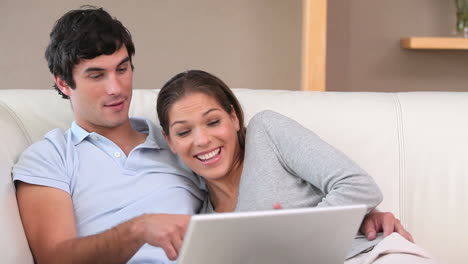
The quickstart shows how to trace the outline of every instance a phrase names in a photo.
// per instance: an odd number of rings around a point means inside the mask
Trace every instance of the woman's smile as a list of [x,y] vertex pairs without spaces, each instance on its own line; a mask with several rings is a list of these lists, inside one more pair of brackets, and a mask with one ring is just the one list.
[[223,178],[230,175],[234,166],[240,154],[240,148],[237,136],[237,132],[240,128],[236,114],[226,112],[213,97],[202,93],[192,93],[182,98],[173,104],[169,111],[170,129],[169,137],[166,138],[173,152],[177,153],[183,162],[198,174],[208,179],[213,180]]
[[204,164],[207,165],[212,164],[218,161],[221,157],[221,147],[219,147],[213,150],[204,152],[194,155],[194,156]]

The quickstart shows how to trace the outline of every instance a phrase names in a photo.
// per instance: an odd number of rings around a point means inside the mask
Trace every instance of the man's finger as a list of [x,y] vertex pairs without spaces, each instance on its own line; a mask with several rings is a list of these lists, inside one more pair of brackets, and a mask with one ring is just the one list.
[[173,245],[170,241],[168,241],[162,245],[161,246],[162,248],[165,252],[167,256],[170,260],[176,260],[177,256],[177,252]]
[[181,249],[183,242],[182,238],[178,236],[172,241],[173,246],[176,251],[177,256],[178,255]]

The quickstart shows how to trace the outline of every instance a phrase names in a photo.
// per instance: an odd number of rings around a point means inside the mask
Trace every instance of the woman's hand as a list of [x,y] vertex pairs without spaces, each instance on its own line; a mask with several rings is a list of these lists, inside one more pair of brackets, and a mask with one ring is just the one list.
[[389,235],[394,232],[398,233],[402,236],[409,241],[414,243],[413,237],[400,223],[399,219],[395,218],[393,214],[389,212],[380,212],[374,209],[368,214],[367,214],[362,223],[360,229],[361,232],[366,235],[369,240],[373,240],[377,237],[377,232],[383,231],[384,237]]
[[273,205],[273,209],[283,209],[280,203],[279,202],[275,202]]

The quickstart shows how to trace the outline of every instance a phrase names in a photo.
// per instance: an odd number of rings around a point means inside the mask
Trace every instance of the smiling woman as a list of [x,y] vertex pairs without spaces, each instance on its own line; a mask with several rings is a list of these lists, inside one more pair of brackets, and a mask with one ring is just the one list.
[[190,71],[178,74],[168,81],[159,94],[157,106],[158,115],[166,139],[172,151],[178,154],[182,161],[194,171],[205,178],[212,193],[211,201],[217,204],[217,211],[233,211],[237,198],[237,192],[242,168],[245,139],[245,130],[243,112],[239,102],[227,85],[217,77],[202,71]]
[[201,92],[194,92],[176,101],[169,110],[169,130],[165,134],[172,151],[178,154],[185,164],[198,174],[203,176],[211,185],[217,185],[217,182],[226,179],[233,180],[233,178],[239,179],[242,161],[240,144],[237,138],[237,134],[240,128],[238,119],[236,115],[235,111],[225,112],[215,99]]
[[[157,100],[157,111],[164,135],[172,151],[177,154],[184,163],[207,182],[208,195],[204,202],[201,213],[267,210],[275,208],[278,201],[283,208],[318,207],[365,204],[370,212],[382,201],[382,195],[373,178],[342,153],[322,140],[314,133],[293,120],[272,111],[264,111],[255,115],[250,121],[247,130],[244,126],[243,112],[239,102],[227,85],[218,78],[206,72],[198,70],[191,70],[177,75],[167,82],[160,91]],[[388,249],[396,252],[389,259],[390,263],[434,263],[423,250],[413,250],[415,246],[398,234],[369,241],[358,236],[347,256],[349,263],[371,263]],[[378,213],[373,212],[366,217],[363,226],[370,222],[375,223]],[[395,226],[393,217],[385,224],[381,222],[381,226]],[[379,250],[372,250],[378,243]],[[408,234],[403,228],[401,234]]]
[[[206,204],[217,212],[272,209],[274,202],[279,202],[285,207],[326,206],[353,204],[366,204],[370,210],[379,204],[382,198],[380,191],[371,177],[340,152],[324,142],[311,131],[282,115],[269,111],[259,113],[250,121],[248,130],[244,127],[243,112],[239,102],[227,85],[218,78],[206,72],[195,70],[179,73],[166,83],[159,93],[157,105],[158,116],[166,139],[172,151],[177,154],[186,165],[206,180],[210,196]],[[262,182],[256,186],[252,189],[253,182]],[[340,168],[340,172],[333,169]]]

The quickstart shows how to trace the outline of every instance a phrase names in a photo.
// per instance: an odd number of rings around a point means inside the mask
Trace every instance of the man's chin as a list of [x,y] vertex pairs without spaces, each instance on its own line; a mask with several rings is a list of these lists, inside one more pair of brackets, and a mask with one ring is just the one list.
[[111,128],[117,128],[121,127],[125,125],[130,121],[128,117],[124,118],[121,118],[112,120],[112,119],[103,120],[102,125],[103,123],[103,126],[110,129]]

